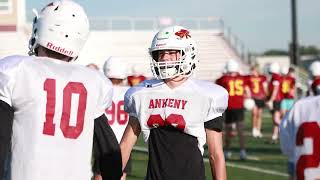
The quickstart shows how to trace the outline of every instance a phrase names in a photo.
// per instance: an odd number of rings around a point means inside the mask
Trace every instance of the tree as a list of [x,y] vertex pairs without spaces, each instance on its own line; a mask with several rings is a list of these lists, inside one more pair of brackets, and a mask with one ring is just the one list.
[[313,45],[309,45],[311,46],[300,46],[299,50],[301,55],[319,55],[320,53],[320,49],[319,49],[315,46]]
[[276,56],[283,55],[281,56],[288,55],[288,52],[284,50],[276,49],[270,49],[272,50],[268,50],[263,53],[263,55],[268,56]]

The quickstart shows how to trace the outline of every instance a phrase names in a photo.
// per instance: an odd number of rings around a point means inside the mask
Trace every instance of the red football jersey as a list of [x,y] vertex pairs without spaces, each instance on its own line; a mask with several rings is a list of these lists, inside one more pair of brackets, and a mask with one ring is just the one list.
[[281,93],[282,93],[284,98],[289,99],[294,99],[294,93],[293,89],[295,88],[295,78],[291,76],[285,76],[282,78],[281,87]]
[[264,82],[265,84],[267,80],[266,76],[262,75],[255,76],[253,75],[248,75],[247,78],[248,86],[250,90],[252,98],[257,99],[265,99],[266,97],[266,93],[264,87]]
[[137,85],[143,81],[146,80],[146,77],[142,75],[138,76],[128,76],[127,78],[129,86],[133,86]]
[[271,96],[275,86],[277,85],[279,86],[279,90],[277,94],[275,99],[273,100],[277,101],[281,101],[283,98],[283,96],[281,92],[281,87],[282,77],[278,74],[272,74],[272,77],[270,82],[269,83],[269,87],[268,85],[269,91],[269,99],[270,97]]
[[221,76],[216,82],[218,84],[222,86],[228,91],[229,95],[228,105],[228,109],[240,109],[244,107],[244,103],[245,87],[247,84],[245,76],[239,75],[234,76],[226,75]]

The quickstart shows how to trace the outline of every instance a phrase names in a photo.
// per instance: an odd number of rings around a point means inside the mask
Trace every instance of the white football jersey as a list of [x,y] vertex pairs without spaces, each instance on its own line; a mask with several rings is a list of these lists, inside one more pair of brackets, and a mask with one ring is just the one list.
[[203,154],[203,146],[206,141],[206,137],[204,125],[204,122],[211,120],[222,115],[228,104],[228,93],[224,88],[211,82],[189,79],[178,87],[171,89],[161,80],[147,80],[137,86],[131,87],[127,92],[125,96],[125,111],[129,113],[130,116],[133,116],[139,119],[140,125],[144,136],[144,140],[147,141],[150,133],[150,129],[169,124],[173,126],[198,139],[198,147]]
[[297,176],[297,179],[304,179],[309,180],[320,179],[320,96],[315,96],[313,97],[308,97],[297,101],[293,107],[290,111],[284,118],[281,123],[280,128],[280,137],[281,151],[289,157],[289,161],[295,163],[295,176]]
[[124,110],[124,96],[126,92],[129,88],[129,86],[113,86],[113,91],[112,106],[107,109],[106,108],[106,113],[108,120],[109,124],[114,132],[119,143],[120,143],[122,137],[126,127],[128,123],[129,116],[128,115]]
[[102,115],[107,107],[111,106],[112,98],[112,86],[110,81],[105,78],[103,74],[88,68],[58,60],[40,57],[11,56],[0,60],[0,99],[13,107],[14,111],[13,131],[12,140],[12,180],[61,180],[65,179],[72,180],[87,180],[92,177],[91,166],[91,161],[93,142],[94,119]]

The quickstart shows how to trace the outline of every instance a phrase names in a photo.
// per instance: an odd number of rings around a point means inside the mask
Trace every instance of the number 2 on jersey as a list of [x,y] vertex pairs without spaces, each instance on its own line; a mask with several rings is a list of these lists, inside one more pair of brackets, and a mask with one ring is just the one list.
[[299,158],[296,165],[297,180],[304,180],[305,178],[304,173],[305,169],[310,168],[315,168],[319,167],[320,159],[320,135],[319,137],[320,128],[317,122],[306,122],[302,124],[301,124],[298,130],[296,137],[296,145],[298,146],[302,146],[304,142],[303,142],[305,138],[311,138],[313,142],[311,147],[313,150],[312,149],[313,154],[307,155],[302,154]]
[[[65,138],[75,139],[79,137],[79,136],[83,130],[84,119],[86,107],[87,97],[87,91],[83,84],[79,82],[70,82],[63,88],[63,102],[61,120],[60,124],[60,128]],[[44,83],[44,89],[47,93],[46,114],[46,120],[44,123],[43,134],[53,136],[55,135],[55,125],[53,121],[55,113],[56,99],[56,79],[47,79]],[[77,113],[76,126],[70,126],[70,116],[71,108],[72,94],[79,94],[79,99]]]

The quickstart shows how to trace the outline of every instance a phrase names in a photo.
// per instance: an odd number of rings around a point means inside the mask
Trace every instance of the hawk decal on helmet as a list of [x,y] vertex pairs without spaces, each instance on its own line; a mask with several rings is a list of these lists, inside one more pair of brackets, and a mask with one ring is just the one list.
[[181,38],[182,40],[185,36],[186,39],[191,38],[191,35],[189,35],[190,32],[189,31],[185,29],[181,29],[181,30],[175,33],[175,35]]

